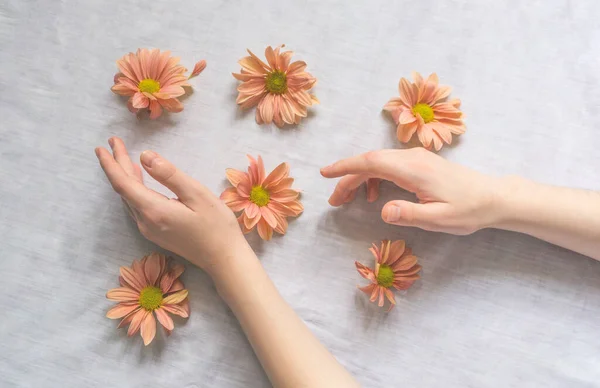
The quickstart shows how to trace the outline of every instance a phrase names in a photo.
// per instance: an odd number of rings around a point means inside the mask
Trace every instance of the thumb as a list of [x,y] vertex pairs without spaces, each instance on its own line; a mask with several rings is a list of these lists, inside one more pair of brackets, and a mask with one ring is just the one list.
[[199,198],[211,192],[198,182],[175,167],[172,163],[165,159],[155,152],[151,151],[144,151],[140,157],[141,164],[148,173],[156,180],[172,191],[179,199],[183,203],[193,208],[195,202],[199,202]]
[[388,202],[383,208],[381,214],[382,218],[386,223],[403,226],[413,226],[429,230],[434,230],[445,209],[446,204],[440,203],[430,203],[422,204],[399,200]]

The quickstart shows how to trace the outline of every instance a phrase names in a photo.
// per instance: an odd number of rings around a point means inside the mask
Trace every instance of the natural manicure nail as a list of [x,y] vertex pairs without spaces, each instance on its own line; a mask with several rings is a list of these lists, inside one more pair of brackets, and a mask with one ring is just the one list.
[[386,217],[386,221],[390,222],[394,222],[400,220],[401,215],[401,211],[400,207],[396,206],[391,206],[387,208]]
[[158,154],[152,151],[144,151],[141,156],[141,161],[144,165],[148,167],[152,167],[152,163],[157,159],[158,159]]

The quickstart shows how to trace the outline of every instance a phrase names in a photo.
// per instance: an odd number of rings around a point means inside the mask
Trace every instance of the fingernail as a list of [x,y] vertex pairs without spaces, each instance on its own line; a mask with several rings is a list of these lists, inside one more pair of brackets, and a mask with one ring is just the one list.
[[152,151],[146,150],[148,151],[144,151],[141,155],[141,162],[147,167],[152,167],[152,163],[158,158],[158,154]]
[[98,159],[100,155],[100,148],[98,147],[95,148],[95,153],[97,157]]
[[333,165],[329,165],[329,166],[324,167],[320,169],[321,174],[326,174],[328,170],[330,170]]
[[387,208],[386,217],[386,221],[388,222],[392,222],[399,221],[401,216],[401,211],[400,207],[392,205]]
[[113,147],[114,149],[114,138],[112,137],[110,138],[109,138],[108,142],[112,150]]

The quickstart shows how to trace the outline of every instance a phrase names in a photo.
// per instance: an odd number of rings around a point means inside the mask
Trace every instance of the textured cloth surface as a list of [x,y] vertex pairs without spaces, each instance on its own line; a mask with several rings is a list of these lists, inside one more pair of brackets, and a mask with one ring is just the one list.
[[[289,162],[307,211],[291,224],[287,236],[263,243],[253,234],[248,237],[274,282],[302,319],[364,386],[457,387],[591,387],[600,385],[600,263],[526,236],[494,230],[458,237],[384,225],[378,214],[386,200],[411,197],[393,186],[384,184],[380,201],[367,205],[363,191],[356,202],[341,209],[331,209],[326,202],[336,183],[319,177],[318,168],[340,158],[374,149],[399,147],[392,122],[380,110],[390,97],[397,95],[398,80],[415,69],[425,75],[435,71],[463,102],[468,132],[441,152],[444,157],[490,174],[515,174],[558,185],[600,190],[600,83],[600,1],[509,1],[483,0],[357,1],[140,1],[3,0],[0,4],[0,269],[2,284],[0,295],[0,387],[268,387],[269,383],[232,313],[217,295],[209,277],[189,264],[183,278],[190,291],[192,314],[188,322],[178,320],[173,335],[144,349],[140,336],[129,338],[103,315],[111,305],[104,292],[117,285],[118,268],[156,248],[141,237],[99,168],[93,149],[115,134],[123,138],[134,155],[148,148],[156,150],[218,194],[226,187],[225,167],[246,168],[245,153],[262,155],[269,170],[282,161]],[[282,129],[254,124],[254,112],[240,113],[235,103],[237,61],[248,47],[261,56],[266,45],[285,43],[320,81],[314,91],[322,102],[300,126]],[[197,60],[206,59],[209,67],[195,80],[194,94],[184,99],[185,111],[152,121],[129,114],[124,100],[110,92],[118,57],[141,46],[169,49],[190,69]],[[423,279],[398,298],[398,307],[387,315],[355,288],[365,282],[354,269],[354,259],[372,265],[369,243],[385,238],[405,238],[424,264]]]

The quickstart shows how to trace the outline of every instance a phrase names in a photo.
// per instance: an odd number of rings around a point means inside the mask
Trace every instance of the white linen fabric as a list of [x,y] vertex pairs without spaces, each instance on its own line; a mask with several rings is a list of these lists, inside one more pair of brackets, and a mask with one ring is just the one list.
[[[188,263],[183,279],[190,292],[192,314],[189,320],[177,320],[173,335],[165,340],[162,334],[147,348],[138,336],[130,338],[104,315],[113,303],[105,299],[105,291],[117,286],[118,268],[157,248],[140,235],[100,170],[93,150],[112,136],[122,136],[135,158],[145,149],[156,150],[218,194],[227,186],[224,173],[226,167],[247,168],[245,154],[262,155],[269,170],[284,160],[289,163],[307,211],[291,224],[287,235],[262,243],[254,232],[248,237],[279,290],[315,334],[365,387],[600,387],[600,263],[526,236],[494,230],[459,237],[385,225],[378,215],[386,200],[412,197],[392,185],[383,185],[381,200],[369,205],[362,191],[354,203],[335,210],[326,202],[336,183],[319,176],[319,166],[372,149],[405,147],[396,140],[394,125],[380,108],[397,93],[398,80],[415,69],[425,76],[434,71],[463,103],[468,131],[439,154],[449,159],[490,174],[517,174],[546,183],[600,190],[600,23],[600,1],[501,1],[493,0],[347,1],[243,1],[3,0],[0,4],[0,311],[0,387],[268,387],[269,383],[232,313],[218,296],[208,276]],[[299,126],[283,128],[256,125],[253,111],[241,113],[235,103],[237,62],[249,48],[262,57],[265,46],[285,43],[319,80],[314,92],[322,102]],[[130,114],[124,99],[111,93],[116,58],[139,47],[170,49],[190,70],[198,59],[207,59],[207,69],[193,81],[194,93],[183,101],[186,110],[153,121]],[[398,306],[388,315],[355,288],[366,283],[354,269],[355,259],[371,266],[370,243],[386,238],[406,240],[423,262],[423,279],[397,298]],[[149,178],[149,186],[167,192]]]

